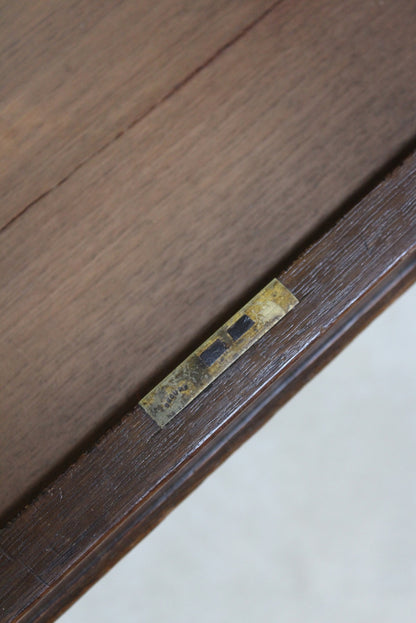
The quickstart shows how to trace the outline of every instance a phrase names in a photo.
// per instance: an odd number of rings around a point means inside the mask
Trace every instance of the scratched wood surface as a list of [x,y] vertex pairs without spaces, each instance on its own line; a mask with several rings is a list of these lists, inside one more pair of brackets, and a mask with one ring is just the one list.
[[[9,67],[1,116],[2,131],[9,137],[0,144],[4,227],[0,237],[0,413],[1,511],[10,510],[102,428],[147,390],[158,376],[266,274],[416,133],[416,91],[414,53],[416,6],[413,0],[391,2],[314,0],[306,4],[300,0],[281,2],[260,19],[270,2],[204,2],[197,11],[189,3],[139,3],[92,3],[83,35],[75,29],[79,6],[75,2],[56,9],[46,2],[39,15],[20,13],[15,26],[29,37],[24,51],[7,24],[15,18],[15,3],[2,3],[3,28],[15,61]],[[153,25],[152,37],[136,68],[135,61],[143,49],[137,42]],[[170,18],[156,27],[159,4]]]

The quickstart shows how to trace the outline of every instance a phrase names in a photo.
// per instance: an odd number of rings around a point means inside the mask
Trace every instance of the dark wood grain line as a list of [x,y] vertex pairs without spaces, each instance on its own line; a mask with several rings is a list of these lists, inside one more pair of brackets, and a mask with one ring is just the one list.
[[0,546],[6,554],[0,565],[0,585],[1,621],[46,621],[55,616],[141,538],[193,487],[221,460],[269,417],[274,409],[282,404],[339,351],[341,347],[385,305],[416,277],[416,154],[412,154],[404,164],[354,207],[278,276],[299,299],[299,305],[162,430],[138,407],[107,433],[0,533]]
[[123,129],[119,130],[113,135],[110,130],[108,140],[104,141],[99,148],[92,151],[75,166],[64,176],[36,197],[0,226],[0,234],[8,228],[24,214],[37,205],[41,200],[45,198],[53,191],[64,184],[78,171],[126,134],[130,130],[136,126],[161,105],[167,101],[190,82],[195,77],[231,47],[241,39],[253,28],[268,16],[283,0],[276,0],[273,4],[262,12],[254,19],[216,50],[212,54],[176,83],[161,97],[155,101],[136,117],[131,120]]

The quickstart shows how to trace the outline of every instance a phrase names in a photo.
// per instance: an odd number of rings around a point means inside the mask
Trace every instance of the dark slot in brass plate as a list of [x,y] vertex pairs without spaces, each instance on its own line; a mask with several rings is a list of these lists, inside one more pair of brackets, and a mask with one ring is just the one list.
[[139,404],[160,427],[164,426],[205,389],[236,360],[296,305],[298,301],[294,295],[276,279],[275,278],[230,319],[141,400]]

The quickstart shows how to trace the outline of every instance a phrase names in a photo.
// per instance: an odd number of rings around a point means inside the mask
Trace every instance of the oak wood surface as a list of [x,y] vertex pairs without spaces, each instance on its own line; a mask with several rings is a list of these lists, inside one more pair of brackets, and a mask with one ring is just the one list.
[[204,392],[161,430],[139,406],[126,416],[83,455],[9,525],[0,532],[0,621],[49,621],[149,530],[193,487],[317,371],[393,297],[416,277],[416,151],[403,165],[349,211],[312,245],[285,269],[274,268],[281,280],[299,299],[299,304],[229,368]]
[[[2,381],[0,400],[0,468],[2,475],[0,510],[5,512],[17,504],[66,457],[131,404],[220,317],[272,268],[416,132],[416,84],[414,74],[415,3],[409,0],[394,3],[323,1],[308,2],[283,2],[148,114],[10,224],[0,235],[0,373]],[[127,6],[122,2],[110,15],[113,20]],[[72,111],[77,101],[64,104]]]
[[185,80],[273,5],[272,0],[157,0],[98,0],[57,2],[53,0],[21,0],[14,2],[1,0],[0,8],[0,229],[40,197],[62,182],[83,163],[135,123]]

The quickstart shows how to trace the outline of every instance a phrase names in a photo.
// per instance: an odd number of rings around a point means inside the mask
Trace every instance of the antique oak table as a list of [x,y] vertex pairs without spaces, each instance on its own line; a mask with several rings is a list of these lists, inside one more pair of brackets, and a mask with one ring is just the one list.
[[[0,621],[51,621],[158,522],[220,462],[250,435],[416,277],[416,3],[412,0],[380,1],[372,0],[280,0],[173,0],[0,1],[0,444]],[[183,391],[176,376],[160,408],[173,410],[162,422],[154,419],[139,401],[213,334],[219,339],[201,361],[211,371],[229,347],[236,354],[190,400],[178,405],[175,392]],[[298,302],[260,334],[245,304],[276,277]],[[253,338],[244,350],[238,344],[246,329]]]

